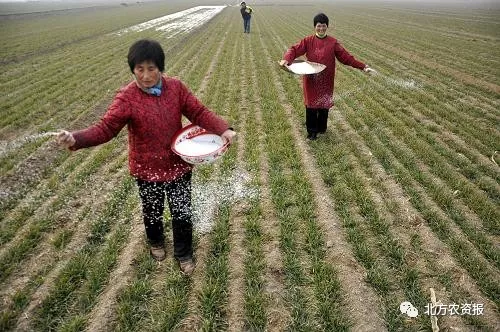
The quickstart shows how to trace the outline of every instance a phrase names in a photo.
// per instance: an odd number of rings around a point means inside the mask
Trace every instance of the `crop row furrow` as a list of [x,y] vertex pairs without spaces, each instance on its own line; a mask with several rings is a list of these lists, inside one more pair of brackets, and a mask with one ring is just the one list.
[[[233,304],[229,302],[229,280],[234,277],[230,275],[230,257],[235,249],[232,245],[231,238],[231,226],[236,226],[231,219],[232,215],[231,203],[222,201],[217,208],[213,228],[210,234],[205,256],[203,282],[198,294],[199,298],[198,311],[200,316],[197,322],[197,329],[206,330],[223,330],[229,327],[229,314],[232,310],[227,306]],[[239,124],[240,115],[237,108],[238,82],[238,77],[240,57],[239,51],[241,42],[235,34],[221,36],[224,44],[214,56],[213,61],[215,65],[210,82],[206,88],[206,99],[209,106],[223,116],[232,124]],[[234,148],[230,149],[219,163],[217,168],[211,177],[217,181],[226,181],[237,172],[237,149],[242,148],[238,141]],[[218,23],[227,20],[231,12],[226,10]],[[230,20],[229,30],[235,30],[235,20]],[[212,70],[208,69],[206,74],[211,75]],[[217,91],[212,94],[208,91]]]
[[[335,205],[339,214],[348,228],[349,238],[353,243],[357,257],[368,270],[368,280],[384,299],[386,308],[390,308],[386,316],[389,329],[393,329],[405,323],[397,317],[397,311],[392,310],[403,296],[394,294],[395,285],[400,284],[405,285],[403,289],[406,297],[423,308],[425,301],[421,288],[415,287],[421,283],[419,274],[414,267],[409,266],[404,247],[392,234],[391,227],[381,215],[383,209],[375,203],[373,193],[369,193],[362,175],[358,173],[357,168],[346,154],[346,149],[339,139],[334,140],[337,146],[332,149],[332,145],[315,146],[314,153],[323,176],[323,180],[331,189],[336,199]],[[399,273],[396,278],[390,276],[389,267],[393,269],[398,269]],[[424,326],[429,323],[421,320],[417,323]],[[328,147],[328,151],[323,151],[324,147]],[[370,237],[366,235],[372,233]]]
[[[483,192],[476,189],[465,179],[450,167],[446,166],[448,161],[438,155],[438,153],[433,152],[433,148],[425,144],[425,140],[419,139],[418,133],[413,133],[414,126],[410,124],[406,127],[400,123],[404,120],[397,119],[386,109],[393,109],[395,105],[389,105],[391,99],[378,95],[367,101],[363,106],[371,110],[365,115],[373,121],[375,126],[380,121],[391,126],[387,129],[382,130],[390,130],[394,135],[408,146],[414,156],[413,165],[419,162],[425,163],[434,176],[446,182],[448,186],[464,193],[463,197],[451,197],[442,190],[436,197],[436,201],[440,201],[444,210],[449,211],[455,220],[467,227],[464,216],[464,211],[454,204],[456,200],[461,198],[480,218],[484,228],[494,234],[498,233],[497,217],[494,216],[499,213]],[[491,250],[491,244],[487,245],[487,241],[482,234],[484,231],[480,229],[473,232],[478,232],[481,238],[480,242],[485,243]],[[494,262],[498,262],[495,254],[492,258]],[[350,104],[359,105],[359,103],[352,102]],[[453,192],[449,188],[448,193]],[[402,119],[408,120],[407,116]]]
[[[7,295],[14,293],[10,302],[16,304],[16,298],[21,295],[26,299],[32,298],[35,291],[41,294],[44,292],[43,289],[49,287],[49,280],[53,280],[66,263],[65,259],[69,258],[75,250],[81,248],[86,237],[84,234],[88,233],[88,224],[84,221],[91,218],[92,214],[88,206],[84,205],[74,208],[74,219],[76,219],[77,227],[68,223],[58,225],[46,230],[53,232],[47,235],[39,234],[37,242],[34,246],[30,247],[25,244],[27,240],[22,241],[22,246],[38,252],[32,253],[28,260],[22,267],[17,269],[16,273],[8,284],[9,285],[8,292],[1,291]],[[61,220],[68,219],[66,210],[57,210],[48,212],[48,216],[40,215],[47,220]],[[9,313],[9,317],[10,325],[30,301],[26,301],[21,305],[17,305],[15,311],[12,307]],[[94,204],[94,214],[100,213],[106,201],[99,198],[102,204]],[[34,285],[28,280],[43,280],[43,286],[40,290],[38,285]],[[25,253],[18,250],[13,253],[22,258]],[[19,279],[17,276],[21,273],[25,278]],[[118,163],[122,164],[124,159],[119,159]],[[12,249],[19,249],[19,245]],[[10,301],[4,299],[5,304]],[[41,296],[37,295],[39,301]],[[64,253],[60,251],[64,249]]]
[[[423,222],[422,216],[409,203],[402,187],[388,174],[384,170],[364,143],[362,138],[348,125],[337,111],[333,117],[335,127],[333,132],[339,141],[345,142],[349,147],[350,154],[354,155],[363,167],[368,177],[365,182],[381,190],[381,198],[389,211],[394,214],[394,218],[390,215],[383,215],[385,220],[392,220],[392,225],[399,238],[404,242],[403,247],[409,251],[404,258],[411,262],[411,266],[418,268],[423,278],[421,287],[432,287],[439,291],[439,297],[443,303],[450,303],[445,300],[454,297],[456,293],[465,294],[467,289],[474,289],[473,285],[467,285],[467,288],[462,287],[458,283],[453,287],[449,287],[449,283],[443,283],[441,278],[443,274],[437,273],[435,267],[444,261],[449,262],[450,269],[457,269],[457,265],[452,259],[441,241],[436,238],[432,232]],[[443,317],[446,326],[460,326],[460,317]],[[475,298],[476,303],[485,303],[477,291],[473,297],[468,294],[465,298]],[[456,296],[454,300],[458,302]]]
[[[382,31],[386,31],[387,25],[381,26],[373,25],[374,21],[367,20],[361,24],[356,25],[358,31],[367,31],[366,36],[377,39],[383,42],[393,44],[396,39],[398,42],[397,47],[402,50],[414,52],[417,50],[418,56],[428,59],[436,59],[439,63],[462,71],[470,75],[479,79],[499,84],[493,68],[497,65],[491,57],[486,56],[479,59],[468,51],[461,51],[470,49],[456,46],[463,45],[463,41],[456,41],[452,38],[443,38],[443,36],[426,33],[424,38],[422,38],[422,33],[413,30],[405,31],[398,30],[392,34],[382,34]],[[478,47],[483,49],[482,53],[491,53],[491,48],[485,43],[475,43],[471,41],[466,42],[472,44],[471,47]],[[457,53],[449,53],[450,48],[461,50]],[[368,17],[363,14],[362,17],[366,19]]]
[[[18,289],[17,293],[22,294],[27,299],[33,298],[35,290],[38,295],[34,296],[39,300],[32,302],[27,301],[19,310],[23,310],[28,303],[31,309],[27,309],[31,317],[31,312],[42,298],[47,288],[52,286],[51,282],[67,262],[64,260],[69,258],[74,251],[83,246],[82,241],[87,237],[81,235],[88,233],[86,220],[93,216],[88,205],[77,205],[72,208],[75,210],[73,219],[79,225],[76,227],[68,222],[64,224],[60,224],[58,228],[52,227],[49,231],[53,233],[44,236],[34,248],[38,251],[43,250],[43,252],[29,257],[29,264],[32,260],[36,263],[25,265],[15,273],[27,276],[37,275],[44,283],[35,287],[26,278],[22,282],[10,283],[10,285],[17,284],[16,288],[25,287],[22,289]],[[67,209],[56,209],[53,211],[46,211],[49,215],[43,218],[49,220],[68,220]],[[101,212],[106,201],[104,199],[102,204],[94,204],[94,213],[97,214]],[[123,164],[123,158],[116,163]],[[64,252],[57,252],[64,249]],[[102,196],[98,199],[102,200]]]
[[[444,148],[442,144],[438,144],[433,137],[438,135],[446,135],[444,129],[440,128],[438,124],[432,122],[421,114],[423,108],[424,110],[428,109],[420,107],[417,109],[413,106],[418,99],[414,100],[411,94],[395,91],[390,98],[394,100],[391,104],[387,104],[387,108],[393,110],[397,111],[392,114],[407,123],[410,128],[414,131],[418,130],[418,134],[423,136],[424,140],[431,144],[437,152],[447,158],[454,165],[463,164],[463,159],[453,150]],[[383,80],[375,79],[369,84],[371,85],[363,90],[371,93],[375,96],[382,94],[389,96],[385,90],[386,88]],[[486,169],[487,174],[496,179],[499,175],[498,171],[492,167],[491,163],[488,160],[488,164],[482,163],[481,168]],[[480,188],[484,190],[493,198],[499,196],[494,186],[490,185]],[[355,79],[358,85],[365,84],[359,79]],[[464,170],[459,169],[467,178],[467,169]],[[483,185],[481,182],[478,182],[479,187]],[[358,75],[347,75],[351,77]]]
[[[495,213],[495,209],[490,203],[488,198],[485,194],[490,194],[490,198],[495,199],[499,194],[494,187],[489,187],[479,190],[470,185],[465,173],[449,166],[444,165],[457,163],[457,159],[460,160],[460,156],[453,151],[449,151],[435,141],[432,134],[427,134],[425,129],[414,118],[415,109],[403,100],[388,94],[378,93],[369,101],[367,107],[373,111],[368,112],[377,116],[377,121],[387,127],[409,145],[418,157],[429,166],[437,176],[445,180],[451,186],[456,188],[465,193],[464,198],[465,202],[481,217],[487,226],[489,225],[495,229]],[[433,166],[439,164],[439,167]]]
[[69,15],[34,15],[28,20],[24,19],[7,24],[0,22],[0,30],[4,31],[2,50],[2,58],[6,62],[16,61],[20,59],[25,60],[31,55],[40,54],[46,54],[56,49],[76,42],[108,33],[117,30],[121,25],[133,24],[156,17],[160,11],[164,15],[175,11],[175,6],[169,5],[165,8],[157,3],[153,6],[144,7],[138,12],[134,7],[106,7],[96,8],[66,13]]
[[[446,213],[434,204],[439,204],[439,200],[431,205],[429,195],[439,199],[440,197],[435,190],[440,188],[429,188],[429,193],[419,185],[432,185],[432,181],[423,182],[428,178],[426,174],[421,172],[411,160],[412,156],[398,147],[393,138],[386,136],[380,131],[371,127],[371,123],[359,118],[352,111],[344,115],[349,124],[362,136],[372,152],[382,164],[387,173],[393,174],[404,189],[412,204],[422,215],[439,238],[449,246],[456,258],[473,277],[487,296],[494,300],[496,296],[494,277],[495,273],[491,274],[491,270],[485,262],[477,255],[468,242],[463,240],[453,226],[449,224],[448,217],[442,214]],[[468,253],[468,260],[461,254],[462,250]],[[472,234],[466,234],[469,238]]]
[[[64,192],[58,192],[54,199],[45,201],[40,207],[40,211],[34,209],[31,215],[27,216],[23,215],[18,215],[18,219],[12,221],[20,224],[24,226],[24,231],[16,232],[13,239],[6,238],[5,240],[11,240],[11,243],[2,246],[2,253],[0,261],[6,264],[1,275],[0,280],[3,280],[15,267],[13,259],[19,259],[25,256],[25,254],[19,256],[13,254],[11,246],[17,247],[20,246],[26,249],[30,248],[38,243],[37,237],[46,231],[51,229],[56,220],[51,220],[50,216],[67,205],[71,203],[70,199],[75,197],[81,185],[85,185],[90,175],[97,171],[101,165],[99,163],[114,152],[113,146],[101,150],[100,152],[88,167],[79,171],[74,178],[74,186],[63,187]],[[30,242],[23,243],[27,238],[27,234],[33,234],[28,238],[32,238]],[[34,217],[34,223],[27,222]],[[12,252],[6,255],[5,251]],[[44,210],[46,213],[39,213]],[[41,216],[45,216],[46,220]],[[28,243],[32,244],[26,246]]]
[[[120,251],[128,235],[127,228],[131,218],[130,212],[134,206],[131,193],[134,183],[131,178],[127,178],[118,185],[116,190],[111,195],[109,204],[100,216],[92,223],[90,233],[87,238],[87,242],[77,255],[71,258],[54,282],[54,286],[46,297],[35,311],[33,319],[33,326],[41,330],[49,330],[57,328],[63,328],[65,324],[72,324],[81,325],[85,323],[85,319],[79,315],[87,313],[102,290],[103,285],[106,281]],[[70,320],[65,323],[65,318]]]
[[[5,107],[12,110],[9,117],[2,119],[2,124],[16,127],[25,123],[28,115],[34,115],[35,119],[43,117],[50,117],[56,114],[65,114],[64,109],[71,109],[76,111],[97,99],[101,99],[106,94],[117,89],[121,83],[129,77],[129,70],[125,70],[122,62],[113,62],[109,64],[110,60],[118,53],[125,53],[128,41],[133,39],[130,35],[107,41],[108,47],[102,50],[100,54],[95,54],[96,46],[111,37],[105,37],[90,41],[79,46],[81,50],[75,52],[71,49],[69,57],[66,50],[54,54],[49,63],[54,63],[54,68],[48,65],[37,71],[32,71],[32,79],[27,83],[22,81],[16,82],[9,79],[9,85],[16,84],[12,88],[13,92],[7,94],[9,101],[5,103]],[[32,99],[26,98],[23,89],[29,89]],[[169,41],[175,44],[181,42],[179,37]],[[97,80],[102,88],[96,90],[94,86]],[[90,67],[84,59],[94,59]],[[121,73],[116,76],[109,76],[110,72]],[[72,63],[78,63],[78,65],[68,65]],[[159,32],[156,37],[162,37]],[[106,72],[101,69],[107,67]],[[14,95],[20,96],[17,100]],[[33,121],[32,117],[27,119]]]
[[[265,266],[262,248],[262,234],[260,220],[262,211],[260,207],[258,198],[252,198],[247,201],[235,205],[232,209],[229,241],[231,250],[229,257],[229,274],[227,316],[229,331],[240,331],[245,329],[260,330],[265,330],[266,312],[262,273]],[[248,66],[238,65],[249,60],[244,58],[245,51],[249,45],[246,36],[236,36],[237,53],[233,60],[234,64],[233,75],[239,79],[233,83],[231,109],[237,109],[237,122],[242,124],[238,129],[238,135],[236,161],[238,173],[246,170],[248,175],[255,179],[259,175],[252,173],[244,157],[248,154],[250,149],[255,149],[256,138],[254,138],[252,147],[247,140],[253,137],[248,130],[251,125],[254,133],[256,129],[253,116],[249,116],[248,93],[250,82],[240,79],[249,76]],[[237,12],[233,11],[232,20],[234,23]],[[241,99],[238,108],[236,98]]]
[[[279,312],[279,316],[283,319],[287,316],[283,311],[283,304],[280,300],[281,293],[270,292],[269,289],[274,286],[275,291],[281,288],[273,281],[273,277],[270,271],[278,271],[281,263],[278,257],[279,248],[277,243],[278,231],[276,218],[272,214],[269,197],[269,185],[265,177],[266,161],[261,159],[267,158],[263,154],[262,111],[258,102],[257,89],[257,80],[256,73],[252,70],[256,65],[254,56],[250,56],[246,61],[247,65],[241,67],[241,90],[240,94],[242,102],[241,108],[246,114],[244,133],[246,147],[244,153],[246,171],[250,173],[253,179],[250,184],[260,188],[258,196],[250,200],[250,205],[244,222],[245,234],[244,242],[248,249],[243,262],[245,278],[244,301],[245,316],[244,325],[246,329],[257,331],[272,330],[277,323],[271,312]],[[242,55],[248,54],[251,46],[249,39],[244,41],[242,51]]]
[[[281,106],[278,102],[278,95],[274,83],[268,80],[269,65],[266,61],[256,62],[256,68],[258,92],[262,99],[261,105],[263,124],[263,130],[267,133],[264,144],[269,163],[269,179],[271,198],[279,222],[280,234],[280,247],[282,254],[285,292],[284,297],[290,316],[289,325],[284,329],[297,330],[318,330],[318,322],[315,313],[317,308],[311,287],[313,281],[306,268],[310,263],[305,255],[299,238],[304,236],[304,223],[309,208],[305,201],[300,202],[301,192],[305,195],[309,194],[305,188],[298,190],[300,186],[304,185],[296,149],[292,144],[291,130]],[[264,53],[262,36],[264,32],[259,20],[255,19],[253,30],[257,37],[252,40],[251,47],[257,59],[265,59],[269,56]],[[294,180],[301,180],[300,185]]]
[[398,63],[405,63],[404,74],[408,79],[396,78],[399,73],[392,74],[393,70],[393,65],[378,56],[376,52],[360,48],[364,41],[356,42],[356,38],[352,38],[350,42],[357,46],[356,51],[377,59],[379,69],[382,73],[381,78],[387,80],[386,85],[391,82],[393,93],[402,99],[413,103],[420,103],[426,106],[423,110],[432,109],[432,112],[424,112],[425,115],[454,132],[462,132],[467,136],[472,138],[471,142],[475,143],[483,151],[489,142],[494,148],[494,141],[499,135],[498,131],[491,130],[487,135],[494,135],[490,138],[484,134],[485,123],[498,120],[498,103],[477,90],[471,89],[459,81],[448,79],[436,84],[437,77],[429,71],[418,71],[410,68],[415,66],[405,60]]

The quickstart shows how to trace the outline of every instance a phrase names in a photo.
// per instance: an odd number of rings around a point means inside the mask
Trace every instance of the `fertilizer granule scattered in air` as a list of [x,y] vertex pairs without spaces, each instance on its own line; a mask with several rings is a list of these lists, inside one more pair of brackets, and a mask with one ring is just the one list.
[[420,87],[418,83],[412,79],[410,80],[399,79],[387,78],[388,82],[392,84],[400,87],[406,89],[415,89]]
[[10,141],[0,141],[0,157],[1,157],[5,154],[10,152],[28,143],[37,141],[39,139],[51,136],[55,136],[59,134],[58,132],[46,132],[42,133],[24,137]]
[[223,204],[231,205],[243,200],[257,197],[258,193],[257,189],[249,185],[250,180],[250,176],[244,171],[236,169],[229,177],[223,178],[217,178],[205,183],[201,183],[196,178],[196,172],[194,175],[192,189],[193,221],[194,228],[199,234],[204,234],[210,231],[213,226],[218,208]]

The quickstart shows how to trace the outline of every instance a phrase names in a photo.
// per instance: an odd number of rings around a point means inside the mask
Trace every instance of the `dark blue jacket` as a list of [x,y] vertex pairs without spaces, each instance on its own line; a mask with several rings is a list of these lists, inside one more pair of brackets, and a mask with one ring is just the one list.
[[244,20],[245,19],[249,19],[251,18],[251,14],[253,10],[251,7],[247,6],[246,7],[242,7],[240,10],[241,14]]

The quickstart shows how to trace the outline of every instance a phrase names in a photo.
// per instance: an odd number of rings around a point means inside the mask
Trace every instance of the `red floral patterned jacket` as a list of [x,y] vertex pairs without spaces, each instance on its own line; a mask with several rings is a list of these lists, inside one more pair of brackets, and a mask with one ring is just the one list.
[[191,122],[219,135],[229,128],[228,123],[203,105],[179,79],[162,76],[162,92],[160,96],[151,95],[143,91],[133,82],[120,89],[107,111],[99,122],[85,129],[73,132],[76,143],[70,150],[74,150],[94,146],[107,142],[117,135],[123,127],[127,124],[128,134],[129,164],[130,174],[137,178],[148,181],[171,181],[191,170],[192,166],[171,151],[170,145],[174,135],[182,127],[181,116],[186,116]]
[[321,72],[317,74],[303,76],[304,104],[310,108],[321,108],[328,109],[333,106],[333,98],[334,82],[336,66],[336,59],[340,61],[342,64],[351,66],[355,68],[362,69],[366,66],[364,63],[357,60],[334,38],[330,36],[321,39],[314,35],[310,35],[300,41],[285,52],[283,59],[290,63],[295,59],[305,54],[308,60],[314,62],[326,65],[326,68]]

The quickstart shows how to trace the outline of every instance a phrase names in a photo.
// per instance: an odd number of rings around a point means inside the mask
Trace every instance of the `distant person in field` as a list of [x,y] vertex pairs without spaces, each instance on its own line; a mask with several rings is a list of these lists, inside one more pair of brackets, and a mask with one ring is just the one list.
[[251,17],[253,10],[251,7],[247,6],[245,2],[244,1],[240,3],[241,8],[240,9],[241,14],[243,19],[244,27],[244,33],[250,33],[250,25]]
[[127,125],[128,133],[129,165],[130,174],[136,179],[142,204],[143,219],[147,238],[150,246],[150,254],[157,262],[166,258],[163,219],[165,196],[168,201],[172,223],[174,255],[179,264],[180,270],[189,276],[196,266],[193,260],[191,188],[192,166],[171,151],[170,147],[174,134],[183,127],[181,121],[183,114],[193,123],[224,137],[231,142],[236,133],[230,129],[227,122],[205,107],[181,81],[163,74],[165,58],[164,51],[157,41],[143,39],[132,44],[128,53],[128,64],[135,79],[120,89],[100,121],[86,129],[70,132],[62,130],[57,137],[58,142],[73,151],[102,144],[117,136],[123,127]]
[[333,95],[336,64],[336,58],[343,64],[362,70],[366,73],[376,73],[369,66],[355,59],[341,44],[337,39],[326,34],[329,24],[329,19],[324,13],[320,13],[313,18],[314,30],[314,34],[306,37],[288,49],[279,64],[284,67],[291,64],[296,58],[305,55],[308,61],[319,63],[326,65],[325,69],[319,73],[308,75],[303,75],[303,85],[304,101],[306,109],[306,116],[307,138],[311,140],[315,140],[318,133],[325,133],[327,126],[327,122],[329,109],[333,106]]

